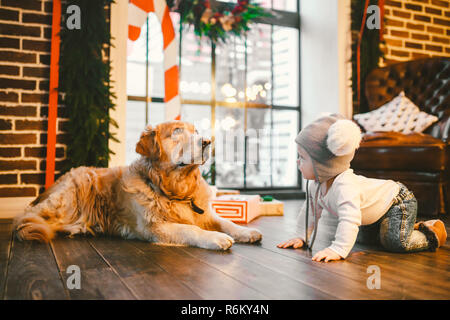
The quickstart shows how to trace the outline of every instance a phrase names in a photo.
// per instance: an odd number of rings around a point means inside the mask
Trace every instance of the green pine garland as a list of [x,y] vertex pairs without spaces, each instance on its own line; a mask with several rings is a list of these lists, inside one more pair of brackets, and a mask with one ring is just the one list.
[[[383,53],[380,48],[379,30],[375,29],[371,30],[366,27],[364,31],[361,43],[360,77],[361,88],[360,99],[360,105],[358,105],[357,98],[357,55],[358,35],[360,31],[365,5],[365,1],[361,0],[351,0],[351,19],[352,41],[352,81],[353,103],[353,114],[368,112],[369,110],[368,102],[365,95],[365,80],[370,71],[378,67],[380,58],[383,57]],[[369,5],[378,5],[379,0],[370,0]]]
[[108,56],[111,36],[105,10],[111,6],[112,0],[68,0],[62,8],[64,16],[67,6],[74,4],[81,8],[81,28],[69,30],[63,21],[61,30],[60,65],[60,85],[59,90],[64,93],[63,102],[67,109],[69,119],[67,129],[68,136],[67,151],[67,159],[62,172],[66,171],[73,167],[84,166],[107,167],[110,156],[113,152],[109,149],[108,143],[110,139],[118,141],[109,130],[110,125],[118,127],[117,123],[108,115],[115,107],[112,99],[116,96],[111,92],[110,77],[110,60],[103,57]]
[[220,42],[225,43],[230,36],[233,35],[240,37],[250,30],[250,24],[260,18],[273,16],[270,10],[265,9],[259,5],[256,1],[250,0],[237,0],[235,4],[231,3],[223,3],[219,4],[216,0],[167,0],[167,5],[174,11],[180,13],[181,23],[188,26],[193,26],[195,35],[200,38],[205,37],[209,38],[214,43]]

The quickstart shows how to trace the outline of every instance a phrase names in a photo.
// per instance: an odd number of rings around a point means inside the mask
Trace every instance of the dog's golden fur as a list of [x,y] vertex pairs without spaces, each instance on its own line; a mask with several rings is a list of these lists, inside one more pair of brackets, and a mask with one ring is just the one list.
[[57,233],[64,233],[70,236],[81,233],[117,235],[127,239],[135,238],[154,242],[189,245],[212,249],[227,249],[235,242],[253,242],[261,240],[261,233],[255,229],[246,228],[219,217],[211,208],[209,201],[213,195],[210,187],[202,177],[198,167],[206,161],[210,141],[199,137],[192,125],[179,121],[173,121],[160,124],[154,128],[148,126],[142,135],[135,149],[142,156],[129,166],[110,168],[79,167],[71,170],[58,179],[54,185],[34,200],[14,222],[17,237],[22,240],[36,240],[48,243]]

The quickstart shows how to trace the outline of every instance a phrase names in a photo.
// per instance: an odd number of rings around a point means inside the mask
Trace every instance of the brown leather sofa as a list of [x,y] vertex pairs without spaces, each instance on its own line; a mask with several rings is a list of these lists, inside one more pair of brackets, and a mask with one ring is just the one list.
[[418,201],[418,216],[436,216],[449,213],[450,207],[450,58],[429,58],[394,64],[383,68],[377,68],[368,75],[365,86],[365,91],[369,104],[370,110],[374,110],[394,98],[403,90],[406,96],[410,99],[423,111],[437,116],[439,120],[421,134],[411,134],[407,135],[393,132],[379,132],[365,133],[360,147],[357,151],[351,165],[355,172],[369,177],[399,181],[406,185],[415,195]]

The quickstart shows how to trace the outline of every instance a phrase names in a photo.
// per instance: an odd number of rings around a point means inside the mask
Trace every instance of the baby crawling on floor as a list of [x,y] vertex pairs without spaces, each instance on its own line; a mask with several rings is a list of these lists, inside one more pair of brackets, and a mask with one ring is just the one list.
[[[303,129],[295,139],[299,156],[298,167],[307,182],[307,198],[298,217],[299,224],[305,237],[294,238],[278,244],[278,248],[300,248],[306,246],[311,248],[315,239],[318,222],[324,209],[339,218],[334,241],[326,248],[317,252],[311,259],[315,261],[326,261],[346,259],[357,239],[364,239],[376,229],[381,245],[387,250],[393,252],[414,252],[427,250],[434,251],[445,243],[447,236],[444,224],[441,220],[432,220],[416,223],[417,209],[417,201],[413,193],[406,188],[402,183],[391,180],[375,179],[354,174],[349,165],[361,140],[361,131],[355,123],[338,114],[320,118]],[[311,209],[312,217],[308,214]]]

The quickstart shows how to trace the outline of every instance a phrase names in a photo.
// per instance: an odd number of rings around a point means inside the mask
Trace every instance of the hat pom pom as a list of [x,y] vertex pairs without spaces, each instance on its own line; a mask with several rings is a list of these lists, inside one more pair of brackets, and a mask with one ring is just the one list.
[[361,140],[361,131],[359,127],[353,121],[345,119],[340,119],[330,126],[328,130],[327,147],[333,154],[337,156],[341,156],[349,154],[355,151],[359,147]]

